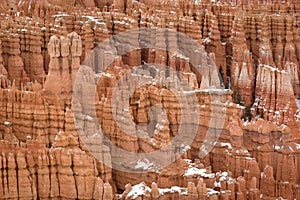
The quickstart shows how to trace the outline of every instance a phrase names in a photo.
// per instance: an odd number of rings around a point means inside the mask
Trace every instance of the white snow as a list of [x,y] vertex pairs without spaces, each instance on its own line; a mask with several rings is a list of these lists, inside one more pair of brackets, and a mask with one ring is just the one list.
[[198,5],[200,4],[201,0],[195,0],[195,4]]
[[191,148],[188,144],[187,146],[183,147],[185,146],[181,147],[183,148],[183,151],[184,153],[191,149]]
[[86,120],[91,121],[93,121],[93,117],[92,117],[88,115],[86,115]]
[[203,43],[207,43],[211,42],[211,40],[208,36],[207,38],[203,39]]
[[158,189],[160,194],[163,195],[166,193],[179,193],[181,194],[187,192],[187,188],[182,188],[178,186],[173,186],[170,188],[165,188],[161,189],[161,188]]
[[273,146],[276,150],[278,150],[284,147],[282,146],[280,146],[276,144],[277,145]]
[[132,187],[132,189],[127,195],[126,199],[134,199],[138,198],[138,197],[146,194],[146,192],[151,192],[151,189],[147,186],[146,185],[144,182],[141,183]]
[[214,186],[215,187],[219,187],[220,188],[221,187],[221,183],[216,181],[215,179]]
[[215,195],[219,194],[219,192],[209,188],[208,189],[207,187],[208,195],[212,195],[217,194]]
[[71,16],[65,13],[60,13],[60,12],[57,14],[52,16],[55,18],[58,17],[66,17]]
[[195,167],[192,167],[188,168],[183,176],[200,176],[206,178],[214,178],[215,176],[216,175],[212,173],[208,173],[207,174],[206,169],[200,169]]
[[215,174],[220,175],[221,175],[220,179],[219,180],[220,182],[219,183],[224,181],[232,179],[231,178],[230,176],[229,178],[229,173],[227,172],[218,172]]
[[262,178],[266,178],[266,174],[263,172],[261,172],[261,176]]
[[221,142],[220,145],[222,147],[228,147],[228,149],[232,149],[232,147],[230,143],[225,143]]
[[271,66],[264,64],[263,63],[263,68],[268,69],[271,71],[275,72],[275,71],[279,73],[285,73],[285,71],[284,70],[280,71],[280,70],[272,66]]
[[163,130],[164,126],[163,124],[157,123],[155,127],[157,131]]
[[4,125],[10,125],[12,123],[7,121],[6,121],[5,120]]
[[150,139],[150,140],[153,145],[156,145],[155,139],[153,138]]
[[144,160],[139,159],[136,166],[133,168],[137,169],[141,169],[146,170],[154,166],[154,164],[150,162],[147,158],[142,159]]

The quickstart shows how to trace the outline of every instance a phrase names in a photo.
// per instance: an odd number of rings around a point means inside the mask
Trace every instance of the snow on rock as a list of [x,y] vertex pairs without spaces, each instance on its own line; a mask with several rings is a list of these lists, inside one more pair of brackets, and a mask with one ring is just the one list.
[[211,173],[207,173],[207,170],[205,169],[200,169],[196,167],[191,167],[191,166],[184,172],[186,173],[182,176],[200,176],[206,178],[214,178],[215,176],[215,174]]
[[6,121],[5,120],[4,125],[7,125],[5,126],[11,125],[11,122]]
[[220,146],[223,147],[227,147],[228,149],[232,149],[232,145],[229,143],[220,142]]
[[154,166],[154,164],[150,162],[147,158],[142,159],[144,160],[140,159],[138,160],[136,166],[133,168],[137,169],[141,169],[146,170]]
[[221,182],[226,181],[233,180],[232,176],[231,178],[228,172],[217,172],[216,175],[219,176],[220,176],[219,181]]
[[215,187],[221,188],[221,184],[220,181],[218,183],[215,179],[214,186]]
[[161,188],[158,189],[160,194],[163,195],[167,193],[178,193],[180,194],[187,193],[187,188],[183,188],[178,186],[173,186],[170,188],[165,188],[161,189]]
[[208,194],[209,195],[218,195],[220,192],[214,190],[209,188],[207,188]]
[[299,122],[300,122],[300,109],[296,112],[295,117],[296,121]]
[[134,186],[133,186],[131,191],[127,194],[126,199],[135,199],[146,194],[148,191],[150,194],[151,190],[144,182],[141,182],[141,183]]
[[199,176],[205,178],[215,178],[215,174],[213,173],[208,173],[206,168],[200,169],[197,167],[197,165],[190,160],[188,159],[184,159],[185,162],[189,164],[189,168],[187,169],[183,175],[183,176],[190,177],[197,177]]

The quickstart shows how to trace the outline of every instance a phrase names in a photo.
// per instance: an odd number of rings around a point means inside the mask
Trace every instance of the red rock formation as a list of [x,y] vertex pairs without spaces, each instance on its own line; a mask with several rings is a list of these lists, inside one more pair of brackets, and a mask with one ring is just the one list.
[[291,41],[293,41],[293,34],[292,19],[288,18],[287,21],[288,21],[286,29],[286,42],[285,47],[283,53],[283,68],[287,71],[290,76],[292,85],[294,90],[294,93],[297,98],[299,98],[299,89],[300,91],[299,84],[300,86],[299,77],[299,63],[297,59],[296,53],[296,49],[295,44]]
[[[50,57],[49,70],[49,74],[46,80],[45,85],[45,90],[44,94],[49,104],[54,105],[62,106],[71,104],[71,98],[73,82],[74,82],[77,71],[80,66],[80,57],[82,53],[81,39],[82,38],[75,33],[70,33],[67,38],[62,36],[59,40],[56,36],[51,37],[50,42],[48,46]],[[60,90],[57,89],[60,88]]]
[[2,46],[4,57],[4,65],[7,66],[8,78],[11,82],[15,82],[15,83],[17,87],[21,87],[21,85],[29,81],[29,79],[24,69],[24,64],[20,55],[20,42],[19,35],[16,33],[8,33],[10,37],[2,37],[3,43],[2,41]]
[[203,30],[203,44],[205,45],[206,49],[209,53],[213,52],[215,54],[216,58],[216,64],[218,68],[218,69],[222,71],[222,77],[225,84],[226,84],[227,80],[226,75],[227,70],[226,65],[225,53],[226,54],[225,50],[225,46],[221,41],[220,32],[218,28],[218,22],[216,17],[213,13],[209,11],[205,13],[204,25]]
[[3,88],[7,88],[8,86],[8,75],[7,71],[4,66],[3,63],[3,59],[1,55],[2,53],[2,42],[0,42],[0,80],[1,82],[0,87]]
[[253,101],[254,87],[255,70],[254,69],[252,60],[252,56],[247,47],[243,24],[243,19],[239,16],[237,16],[234,22],[231,39],[232,50],[231,79],[231,87],[234,92],[234,97],[237,102],[248,107],[252,105]]
[[[30,0],[8,1],[4,0],[0,6],[0,38],[2,42],[0,56],[0,198],[7,199],[208,199],[273,199],[281,197],[287,199],[299,199],[300,189],[299,128],[300,114],[294,99],[300,96],[299,72],[300,48],[299,25],[299,4],[295,1],[221,1],[217,2],[172,0],[162,1],[128,1],[70,0],[64,2],[56,0]],[[102,136],[106,136],[112,142],[126,151],[140,153],[154,152],[168,145],[180,132],[180,124],[189,135],[196,126],[196,135],[184,149],[178,143],[165,150],[165,155],[155,159],[161,162],[168,161],[171,165],[159,168],[149,161],[120,154],[113,149]],[[139,28],[169,28],[151,35],[130,35],[123,40],[116,34]],[[181,40],[176,31],[187,36],[204,45],[209,57],[194,52],[190,40]],[[188,105],[194,106],[190,111],[187,105],[182,107],[179,100],[182,94],[194,94],[195,100],[188,99]],[[107,44],[92,52],[97,43],[102,43],[114,33],[113,41],[119,41],[118,45]],[[112,61],[112,55],[121,55],[124,46],[138,48]],[[161,49],[138,49],[147,43],[156,44]],[[179,49],[194,55],[189,58],[178,54]],[[81,77],[76,84],[82,89],[80,94],[73,86],[77,76]],[[159,70],[150,63],[170,66]],[[120,161],[125,170],[112,169]],[[147,84],[140,87],[133,86],[143,79]],[[198,64],[204,68],[200,75],[195,68]],[[89,67],[80,67],[84,59]],[[199,116],[191,110],[199,107]],[[123,102],[132,90],[130,100]],[[219,87],[224,86],[233,90],[224,90]],[[119,84],[119,93],[113,90]],[[145,167],[151,171],[142,173]],[[220,82],[219,73],[224,82]]]
[[27,74],[32,82],[37,81],[41,84],[44,80],[45,76],[43,58],[41,50],[42,44],[42,33],[38,24],[32,25],[30,24],[29,26],[25,26],[20,32],[21,37],[20,45],[21,43],[20,51],[21,49],[21,56],[24,64],[24,68]]
[[267,165],[265,168],[263,174],[262,172],[261,183],[261,190],[263,195],[266,196],[274,197],[275,195],[275,181],[273,177],[273,169],[272,167]]
[[[98,172],[93,166],[87,170],[85,169],[91,165],[95,165],[95,161],[83,151],[78,149],[74,150],[65,148],[54,148],[49,150],[33,141],[28,141],[28,144],[19,144],[13,153],[8,151],[10,144],[8,143],[1,143],[1,148],[3,149],[1,159],[6,161],[7,164],[1,165],[1,175],[8,175],[1,182],[1,196],[5,198],[37,198],[37,195],[42,198],[55,198],[106,199],[112,199],[112,191],[106,186],[101,179],[96,177]],[[110,196],[111,198],[106,198],[102,195]],[[101,191],[99,194],[99,189],[103,191],[104,189],[104,195]],[[75,167],[70,168],[71,165]],[[37,184],[41,182],[44,184]]]
[[[257,111],[256,116],[257,114],[270,121],[275,122],[279,124],[284,124],[289,125],[291,129],[295,130],[299,130],[299,124],[295,123],[294,113],[296,112],[297,108],[291,82],[290,77],[286,71],[281,71],[277,69],[271,67],[267,65],[260,65],[258,68],[256,88],[256,102],[254,105]],[[293,134],[293,137],[297,137],[297,134]],[[294,131],[291,132],[295,133]]]

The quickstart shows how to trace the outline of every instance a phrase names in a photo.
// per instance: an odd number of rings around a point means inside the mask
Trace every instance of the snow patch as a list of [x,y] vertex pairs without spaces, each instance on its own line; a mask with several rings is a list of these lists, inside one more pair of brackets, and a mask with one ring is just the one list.
[[215,179],[214,186],[215,187],[221,188],[221,183],[216,181]]
[[173,186],[170,188],[165,188],[161,189],[161,188],[158,189],[160,194],[163,195],[167,193],[177,193],[181,194],[183,193],[187,193],[187,188],[182,188],[178,186]]
[[130,199],[135,199],[146,194],[146,192],[151,192],[151,189],[143,182],[139,184],[132,187],[132,189],[127,195],[126,200],[127,198]]
[[11,125],[11,122],[6,121],[5,120],[4,125],[7,125],[5,126]]
[[89,115],[86,115],[86,120],[91,121],[93,121],[93,117]]
[[209,195],[218,195],[220,192],[214,190],[209,188],[207,188],[208,194]]
[[199,169],[195,167],[191,167],[189,168],[188,168],[183,176],[200,176],[206,178],[214,178],[215,176],[215,174],[211,173],[207,173],[206,169]]
[[139,159],[136,166],[133,168],[137,169],[141,169],[146,170],[154,166],[154,164],[150,162],[147,158],[142,159],[144,160]]
[[278,150],[283,148],[283,146],[280,146],[276,144],[277,145],[273,146],[276,150]]
[[232,145],[230,143],[226,143],[222,142],[220,143],[220,147],[227,147],[228,149],[232,149]]

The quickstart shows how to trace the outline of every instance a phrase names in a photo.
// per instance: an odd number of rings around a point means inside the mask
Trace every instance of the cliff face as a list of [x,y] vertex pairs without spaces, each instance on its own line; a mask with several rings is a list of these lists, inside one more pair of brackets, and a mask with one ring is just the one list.
[[38,197],[41,198],[66,198],[73,199],[77,198],[82,199],[112,199],[112,188],[108,183],[104,183],[102,179],[99,177],[95,160],[85,152],[77,148],[61,147],[58,146],[54,148],[49,149],[38,143],[28,141],[25,143],[16,144],[13,152],[10,146],[13,144],[5,143],[1,143],[1,148],[2,152],[1,157],[1,174],[2,174],[0,191],[1,197],[5,199],[18,198],[34,199]]
[[300,8],[297,2],[287,1],[223,1],[215,3],[208,1],[122,1],[72,0],[68,1],[44,0],[3,1],[0,6],[0,181],[0,199],[205,199],[275,199],[281,197],[285,199],[300,199],[300,166],[299,152],[300,115],[299,100],[300,96],[300,14]]

